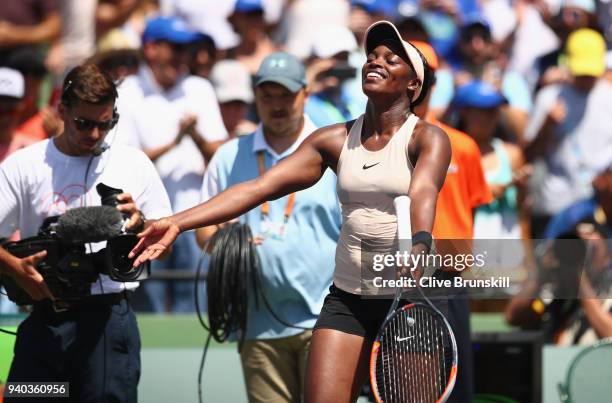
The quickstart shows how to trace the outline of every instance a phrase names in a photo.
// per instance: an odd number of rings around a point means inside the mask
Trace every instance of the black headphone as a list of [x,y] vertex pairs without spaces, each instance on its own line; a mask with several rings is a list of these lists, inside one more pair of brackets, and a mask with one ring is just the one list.
[[[68,106],[70,102],[68,96],[68,91],[70,91],[72,87],[72,80],[68,80],[65,87],[63,89],[61,96],[60,101],[63,105]],[[103,143],[98,147],[97,147],[92,151],[92,155],[95,157],[99,156],[111,147],[107,144]],[[115,105],[113,109],[113,112],[111,120],[111,126],[109,129],[109,131],[113,129],[117,125],[120,116]]]

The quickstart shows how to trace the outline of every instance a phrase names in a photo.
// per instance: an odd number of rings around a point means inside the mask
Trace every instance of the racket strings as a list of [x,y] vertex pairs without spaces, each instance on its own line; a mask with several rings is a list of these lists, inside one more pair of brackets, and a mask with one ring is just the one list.
[[400,311],[388,322],[380,339],[380,349],[377,357],[376,372],[376,381],[379,395],[384,402],[433,402],[443,395],[451,377],[451,371],[453,360],[453,354],[450,336],[445,323],[438,315],[424,306],[416,305]]

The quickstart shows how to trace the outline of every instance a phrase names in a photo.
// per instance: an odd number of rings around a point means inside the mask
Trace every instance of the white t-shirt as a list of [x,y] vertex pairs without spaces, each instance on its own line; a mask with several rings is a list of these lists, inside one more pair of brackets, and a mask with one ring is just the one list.
[[[119,128],[121,135],[117,137],[117,141],[142,149],[154,149],[171,143],[178,133],[180,120],[188,113],[197,115],[197,130],[207,142],[227,139],[227,132],[222,120],[214,89],[208,81],[200,77],[190,76],[183,78],[170,91],[163,91],[154,80],[147,66],[141,68],[138,75],[129,77],[120,85],[118,107],[120,115]],[[157,159],[155,164],[170,198],[172,207],[175,212],[187,209],[199,203],[199,194],[206,163],[195,143],[189,136],[184,136],[180,144]]]
[[[96,184],[103,183],[131,194],[137,206],[148,219],[160,218],[171,214],[170,204],[166,192],[156,171],[150,160],[139,150],[121,145],[115,144],[98,157],[77,157],[69,156],[59,151],[52,140],[44,140],[15,152],[0,165],[0,237],[8,237],[19,228],[22,239],[36,235],[45,218],[62,214],[70,209],[78,207],[97,206],[101,204],[100,198],[96,190]],[[110,293],[136,288],[139,283],[121,283],[112,281],[106,275],[101,275],[102,281],[95,282],[92,286],[92,293]],[[92,244],[92,250],[98,250],[103,247],[104,243]],[[91,164],[86,179],[87,166],[91,159]]]

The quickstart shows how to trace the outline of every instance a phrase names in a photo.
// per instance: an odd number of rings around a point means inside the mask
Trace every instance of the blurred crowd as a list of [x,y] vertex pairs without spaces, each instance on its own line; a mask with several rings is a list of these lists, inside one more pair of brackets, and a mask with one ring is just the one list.
[[[155,162],[176,212],[198,203],[205,167],[218,146],[228,139],[253,132],[258,122],[252,88],[252,77],[266,56],[281,49],[300,58],[306,66],[309,96],[304,110],[317,127],[354,119],[363,111],[367,100],[361,90],[361,67],[365,61],[363,42],[366,27],[378,20],[393,20],[404,39],[431,45],[424,53],[435,72],[436,84],[428,104],[431,117],[468,134],[477,146],[494,201],[476,210],[474,237],[492,239],[552,239],[574,230],[579,223],[592,222],[605,240],[612,221],[612,2],[599,0],[27,0],[0,1],[0,129],[0,161],[16,149],[62,132],[62,125],[54,110],[63,90],[60,84],[70,68],[87,61],[97,64],[121,82],[118,111],[121,118],[109,141],[125,142],[141,148]],[[146,284],[150,310],[159,311],[193,311],[193,285],[182,282]],[[195,269],[201,253],[193,233],[182,234],[171,257],[158,265],[168,268]],[[611,268],[608,251],[600,265]]]

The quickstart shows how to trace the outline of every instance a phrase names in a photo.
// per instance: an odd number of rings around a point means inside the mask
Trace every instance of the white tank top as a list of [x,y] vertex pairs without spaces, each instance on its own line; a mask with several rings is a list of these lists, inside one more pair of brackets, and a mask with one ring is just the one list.
[[[353,125],[343,146],[337,167],[337,190],[342,212],[342,226],[335,259],[334,284],[344,291],[355,294],[366,293],[362,289],[362,240],[366,242],[376,241],[376,245],[391,248],[396,241],[397,221],[393,203],[395,197],[408,194],[413,167],[408,156],[408,144],[419,118],[412,113],[381,151],[369,151],[361,144],[361,138],[364,116],[360,116]],[[372,268],[363,268],[371,273]]]

